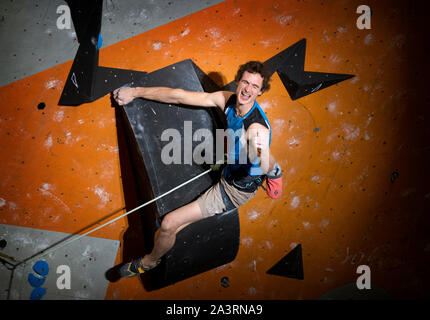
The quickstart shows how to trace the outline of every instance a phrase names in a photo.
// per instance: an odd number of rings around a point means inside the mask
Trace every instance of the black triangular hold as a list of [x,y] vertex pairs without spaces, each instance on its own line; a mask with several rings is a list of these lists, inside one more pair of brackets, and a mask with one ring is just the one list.
[[323,89],[342,81],[353,77],[353,75],[341,74],[322,73],[314,72],[305,72],[297,76],[295,80],[288,77],[288,75],[278,70],[278,74],[284,86],[288,92],[292,100],[295,100],[302,97]]
[[79,47],[75,58],[64,87],[58,105],[69,105],[73,106],[92,101],[93,87],[96,80],[96,76],[98,65],[98,49],[92,45],[82,44]]
[[93,101],[94,89],[95,84],[99,58],[99,51],[98,44],[101,27],[103,0],[91,1],[71,0],[67,2],[70,7],[75,29],[79,38],[80,45],[71,68],[58,105],[71,105],[75,106],[87,102]]
[[299,244],[277,263],[265,273],[275,275],[281,276],[303,280],[304,279],[303,268],[302,253],[302,249],[301,244]]
[[98,38],[98,34],[100,33],[101,23],[101,16],[103,1],[101,0],[90,1],[86,0],[65,0],[68,5],[70,9],[73,23],[74,27],[78,40],[80,44],[87,42],[91,36]]
[[264,62],[264,65],[270,70],[272,74],[278,70],[289,74],[292,72],[300,73],[304,72],[304,68],[306,47],[306,39],[302,39],[276,55]]
[[130,70],[101,67],[98,66],[99,58],[99,47],[101,23],[102,10],[103,2],[99,0],[94,1],[69,0],[67,2],[70,6],[75,28],[79,38],[80,45],[71,68],[59,101],[59,105],[75,106],[94,101],[123,85],[132,83],[137,79],[146,74],[145,72]]
[[304,71],[305,58],[306,52],[306,39],[302,39],[280,53],[266,61],[264,64],[271,70],[276,70],[284,86],[288,92],[292,100],[294,100],[316,92],[342,81],[354,77],[354,75],[329,73],[313,72]]
[[118,88],[126,84],[133,86],[135,81],[139,79],[147,74],[147,72],[141,71],[122,69],[103,67],[98,66],[97,71],[96,78],[92,100],[96,100]]

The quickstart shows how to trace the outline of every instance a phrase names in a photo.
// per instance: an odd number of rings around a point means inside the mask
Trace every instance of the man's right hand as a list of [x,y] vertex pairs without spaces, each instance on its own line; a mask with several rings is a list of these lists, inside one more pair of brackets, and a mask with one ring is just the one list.
[[134,93],[135,91],[135,89],[131,87],[122,87],[113,91],[113,97],[118,104],[119,106],[125,105],[129,103],[133,100],[135,99]]

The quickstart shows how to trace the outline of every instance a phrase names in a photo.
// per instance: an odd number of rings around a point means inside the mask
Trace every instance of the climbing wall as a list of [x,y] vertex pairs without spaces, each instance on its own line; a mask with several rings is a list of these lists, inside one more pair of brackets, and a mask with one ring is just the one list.
[[[271,90],[260,97],[259,102],[272,124],[272,152],[283,169],[283,197],[273,201],[262,192],[239,210],[240,224],[240,245],[235,261],[155,291],[146,291],[140,278],[124,279],[109,284],[105,299],[310,299],[357,296],[357,266],[366,265],[370,268],[373,291],[368,291],[369,297],[410,299],[428,297],[430,242],[428,232],[430,192],[427,182],[430,176],[426,167],[429,161],[428,97],[425,86],[427,43],[425,39],[423,9],[400,1],[370,1],[366,3],[372,10],[371,29],[357,29],[359,1],[232,1],[228,0],[101,49],[99,59],[99,66],[150,72],[189,58],[220,87],[233,81],[238,65],[249,60],[266,61],[301,40],[306,39],[304,71],[354,75],[354,77],[296,99],[286,90],[280,74],[274,72]],[[72,234],[89,225],[115,217],[139,204],[127,150],[122,147],[125,136],[109,95],[77,107],[59,106],[58,102],[73,62],[69,60],[0,88],[0,147],[2,151],[0,171],[0,223]],[[94,233],[94,237],[122,241],[114,264],[119,264],[142,252],[143,235],[139,215],[130,215]]]

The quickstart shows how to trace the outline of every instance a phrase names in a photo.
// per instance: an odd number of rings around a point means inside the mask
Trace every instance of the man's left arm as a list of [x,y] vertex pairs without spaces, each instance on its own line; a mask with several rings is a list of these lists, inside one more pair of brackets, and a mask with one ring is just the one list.
[[269,129],[262,125],[258,123],[254,123],[249,126],[247,131],[248,149],[248,153],[249,159],[253,162],[258,158],[259,165],[264,174],[272,171],[276,162],[273,156],[270,151],[269,144],[270,134]]

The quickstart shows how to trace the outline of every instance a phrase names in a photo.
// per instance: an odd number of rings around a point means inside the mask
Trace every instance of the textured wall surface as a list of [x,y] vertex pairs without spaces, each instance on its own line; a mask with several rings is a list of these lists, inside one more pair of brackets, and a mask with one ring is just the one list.
[[[69,28],[61,29],[57,28],[57,20],[61,26],[67,22],[63,19],[65,11],[61,6],[67,5],[64,0],[15,0],[13,1],[1,1],[0,6],[0,37],[2,41],[2,49],[0,53],[0,62],[2,69],[0,76],[0,86],[2,86],[34,74],[74,58],[79,45],[76,33],[72,22]],[[101,32],[103,39],[103,47],[113,44],[130,37],[155,28],[220,2],[220,0],[178,0],[174,1],[164,0],[129,0],[125,1],[111,0],[103,0],[102,28]]]
[[[284,170],[282,199],[274,201],[262,192],[240,209],[241,241],[238,255],[233,262],[158,291],[146,292],[139,278],[123,279],[108,286],[107,299],[316,299],[331,290],[356,282],[358,265],[368,265],[372,272],[372,286],[383,288],[391,297],[406,299],[428,297],[430,245],[428,215],[430,205],[429,170],[428,96],[425,82],[428,42],[424,42],[424,11],[415,6],[398,1],[367,1],[372,11],[371,30],[359,30],[356,25],[358,1],[261,1],[229,0],[101,49],[99,65],[150,72],[184,59],[191,59],[221,86],[233,81],[238,65],[249,60],[266,60],[303,38],[307,39],[305,71],[355,74],[353,78],[292,102],[277,74],[273,75],[272,88],[258,99],[272,124],[272,151]],[[73,233],[109,215],[115,216],[136,205],[133,182],[119,163],[121,129],[117,130],[115,112],[108,95],[92,103],[74,107],[59,107],[57,103],[73,60],[67,61],[0,88],[0,223],[69,233]],[[265,274],[268,270],[298,244],[302,244],[304,281]],[[96,232],[94,236],[123,241],[124,237],[135,240],[137,251],[142,237],[136,216],[129,216]],[[230,285],[226,288],[220,285],[222,277],[228,277]],[[123,246],[115,262],[123,262]],[[37,109],[40,102],[45,102],[46,108]]]

